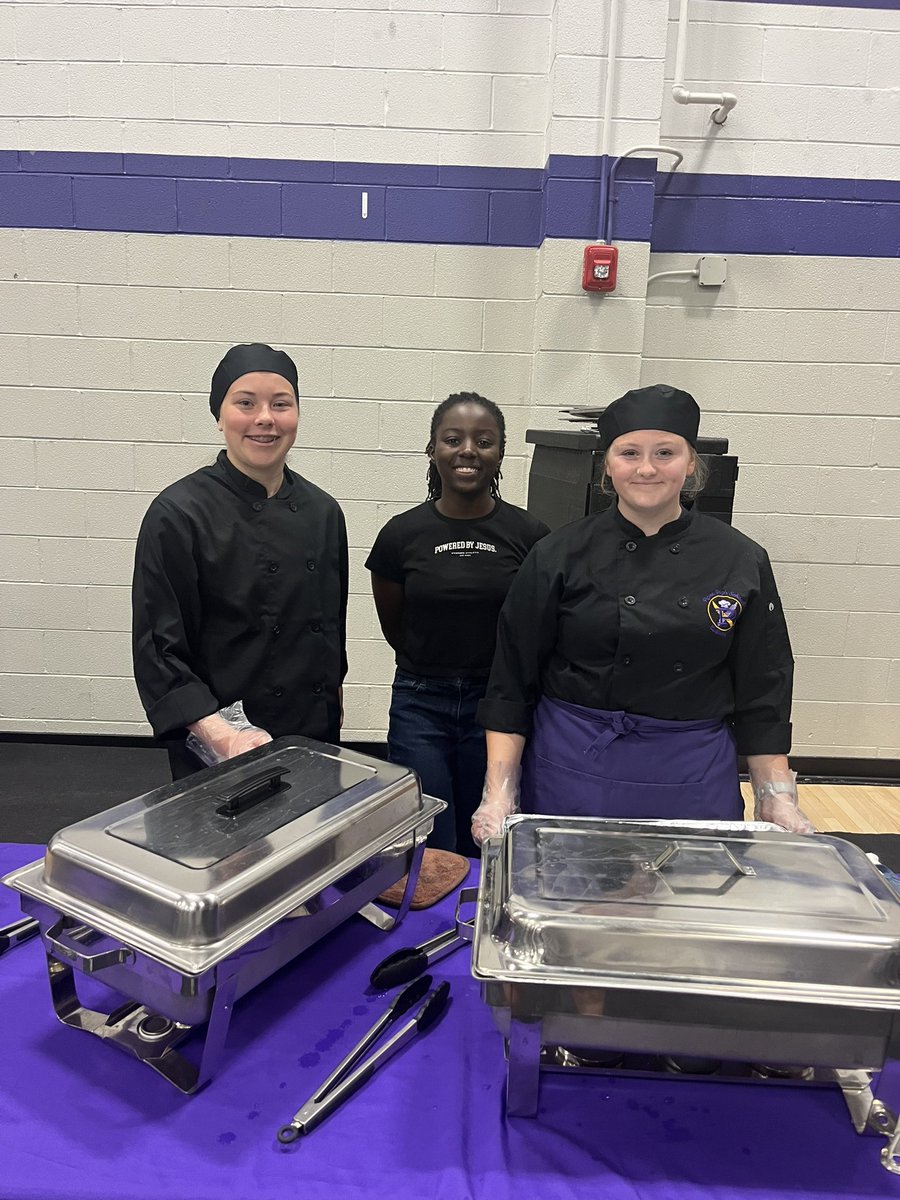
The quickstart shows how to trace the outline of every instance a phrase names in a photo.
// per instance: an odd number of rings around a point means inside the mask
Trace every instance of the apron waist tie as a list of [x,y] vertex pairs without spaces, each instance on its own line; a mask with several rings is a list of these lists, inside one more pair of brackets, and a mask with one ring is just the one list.
[[596,759],[600,758],[608,746],[619,737],[626,735],[634,729],[636,724],[635,720],[624,712],[612,712],[604,715],[605,728],[587,746],[584,751],[585,755]]

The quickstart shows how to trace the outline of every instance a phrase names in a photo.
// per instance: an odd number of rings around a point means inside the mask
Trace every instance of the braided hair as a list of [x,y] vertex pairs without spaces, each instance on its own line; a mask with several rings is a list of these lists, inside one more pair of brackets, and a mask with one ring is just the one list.
[[[430,436],[425,451],[428,456],[433,454],[438,429],[443,418],[450,409],[463,404],[472,404],[483,408],[496,422],[500,436],[500,456],[501,462],[505,452],[506,438],[505,420],[499,407],[492,401],[474,392],[462,392],[451,395],[435,408],[431,421]],[[442,496],[442,482],[435,463],[430,459],[427,475],[427,500],[436,500]],[[490,485],[490,496],[495,499],[500,499],[499,481],[503,478],[499,465]]]

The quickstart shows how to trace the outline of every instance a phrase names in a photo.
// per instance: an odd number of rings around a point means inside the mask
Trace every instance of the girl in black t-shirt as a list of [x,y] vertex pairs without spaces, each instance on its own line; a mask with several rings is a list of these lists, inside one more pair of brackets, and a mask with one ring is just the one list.
[[453,394],[434,410],[426,453],[429,460],[427,501],[394,518],[380,531],[366,564],[372,574],[373,594],[383,634],[397,654],[387,744],[391,761],[415,769],[426,792],[447,801],[448,809],[436,819],[429,845],[472,855],[477,852],[470,833],[471,818],[480,798],[486,763],[484,733],[476,718],[476,707],[484,694],[493,656],[498,615],[512,580],[531,546],[549,531],[546,526],[525,511],[500,500],[500,470],[505,448],[505,421],[497,405],[475,393]]

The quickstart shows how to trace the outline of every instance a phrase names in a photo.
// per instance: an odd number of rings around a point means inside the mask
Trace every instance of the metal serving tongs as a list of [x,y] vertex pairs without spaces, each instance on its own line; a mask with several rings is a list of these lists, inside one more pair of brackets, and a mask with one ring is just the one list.
[[[283,1144],[289,1144],[308,1133],[346,1098],[354,1092],[384,1063],[418,1034],[426,1032],[438,1018],[446,1006],[451,984],[446,981],[430,992],[432,978],[426,975],[416,980],[397,996],[386,1011],[312,1096],[294,1115],[291,1122],[277,1130],[277,1140]],[[416,1013],[381,1047],[367,1060],[359,1062],[385,1030],[423,998],[429,993]]]
[[37,920],[25,917],[9,925],[0,928],[0,956],[8,950],[29,940],[40,932],[40,927]]
[[407,983],[439,961],[461,947],[471,943],[474,930],[474,915],[466,920],[461,917],[461,907],[467,903],[476,903],[478,892],[477,886],[461,888],[458,898],[454,925],[417,946],[403,948],[392,953],[375,967],[370,977],[372,987],[383,990]]

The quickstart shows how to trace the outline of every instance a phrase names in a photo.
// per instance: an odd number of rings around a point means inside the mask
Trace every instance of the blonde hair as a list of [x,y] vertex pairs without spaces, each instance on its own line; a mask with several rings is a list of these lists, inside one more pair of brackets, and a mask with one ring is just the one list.
[[[708,467],[694,447],[689,445],[693,473],[686,476],[684,484],[681,490],[681,494],[689,498],[695,498],[703,489],[708,481],[709,475]],[[599,491],[606,496],[613,497],[617,494],[611,482],[606,466],[609,447],[603,454],[600,471]]]

